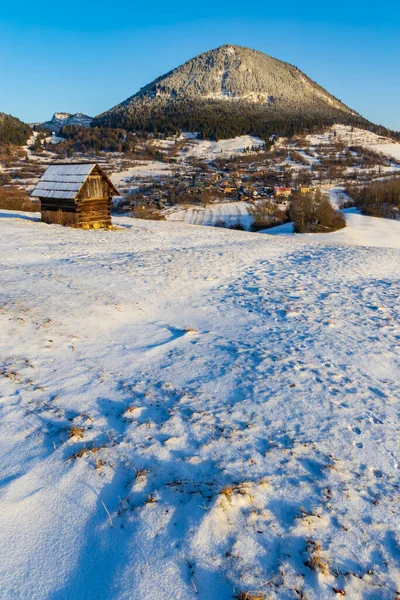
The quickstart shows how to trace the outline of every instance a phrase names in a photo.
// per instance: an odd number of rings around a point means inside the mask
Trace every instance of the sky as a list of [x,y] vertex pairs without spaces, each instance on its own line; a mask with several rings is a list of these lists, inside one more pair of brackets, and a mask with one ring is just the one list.
[[80,112],[93,116],[126,99],[155,78],[202,52],[229,43],[250,47],[295,65],[338,98],[370,120],[400,131],[400,2],[388,0],[384,3],[353,0],[331,2],[295,1],[274,2],[254,0],[250,3],[220,0],[154,2],[71,0],[67,4],[45,0],[12,2],[3,0],[0,12],[0,111],[12,114],[27,122],[49,120],[55,111]]

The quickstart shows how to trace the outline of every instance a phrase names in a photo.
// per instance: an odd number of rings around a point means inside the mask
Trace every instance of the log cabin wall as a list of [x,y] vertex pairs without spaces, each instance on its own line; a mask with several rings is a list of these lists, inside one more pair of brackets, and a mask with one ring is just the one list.
[[88,199],[80,201],[77,204],[76,224],[80,227],[85,226],[90,226],[98,223],[101,226],[111,226],[111,198],[102,199]]

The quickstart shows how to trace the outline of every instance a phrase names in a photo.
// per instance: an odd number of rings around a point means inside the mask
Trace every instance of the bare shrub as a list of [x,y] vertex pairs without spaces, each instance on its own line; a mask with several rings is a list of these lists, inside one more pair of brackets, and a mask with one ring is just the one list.
[[40,211],[40,203],[31,201],[27,193],[17,188],[12,188],[0,187],[0,209],[3,209],[13,211],[20,211],[35,212]]
[[152,207],[150,206],[136,206],[131,212],[131,216],[135,218],[141,219],[152,220],[165,220],[165,216]]
[[254,205],[248,207],[248,211],[253,220],[251,227],[251,231],[257,231],[271,227],[280,224],[286,220],[286,213],[280,209],[271,200],[267,199],[254,203]]
[[54,224],[63,225],[65,225],[66,222],[63,213],[62,209],[58,209],[55,213],[55,215],[53,221]]

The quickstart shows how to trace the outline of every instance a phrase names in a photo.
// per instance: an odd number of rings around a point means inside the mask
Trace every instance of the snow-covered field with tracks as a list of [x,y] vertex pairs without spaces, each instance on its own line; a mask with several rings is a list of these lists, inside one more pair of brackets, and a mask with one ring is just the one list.
[[166,219],[170,221],[175,221],[184,222],[193,225],[215,226],[216,223],[223,221],[227,227],[234,225],[239,224],[248,229],[252,223],[252,219],[247,210],[247,203],[243,202],[227,202],[209,205],[205,207],[191,207],[180,210],[175,210],[166,214]]
[[394,600],[400,593],[400,469],[398,449],[400,378],[400,242],[385,248],[315,242],[307,236],[273,236],[193,226],[175,222],[147,222],[118,217],[115,231],[84,231],[44,225],[31,214],[1,212],[0,331],[0,464],[0,596],[6,600],[222,600],[250,598],[328,600],[344,596],[356,600]]

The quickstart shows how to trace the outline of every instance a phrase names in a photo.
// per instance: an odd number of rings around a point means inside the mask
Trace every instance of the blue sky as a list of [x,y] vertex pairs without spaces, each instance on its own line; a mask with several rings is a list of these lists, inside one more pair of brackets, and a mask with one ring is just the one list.
[[14,2],[3,0],[0,16],[0,111],[10,113],[28,122],[47,120],[55,111],[82,112],[91,115],[98,114],[133,94],[142,86],[197,54],[226,43],[248,46],[294,64],[336,96],[369,119],[400,131],[400,3],[389,0],[385,3],[338,0],[334,2],[271,2],[254,0],[250,2],[203,0],[200,5],[195,2],[123,2],[71,0],[67,4],[45,0]]

